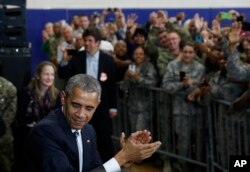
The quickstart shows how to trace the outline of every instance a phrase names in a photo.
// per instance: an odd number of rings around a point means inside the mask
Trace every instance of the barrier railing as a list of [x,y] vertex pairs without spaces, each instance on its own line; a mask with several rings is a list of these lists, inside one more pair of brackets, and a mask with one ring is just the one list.
[[159,88],[152,87],[148,88],[142,87],[137,87],[135,88],[129,88],[125,90],[118,89],[118,109],[119,115],[114,121],[114,133],[113,138],[118,139],[122,131],[128,134],[135,130],[146,129],[152,132],[154,140],[159,140],[162,142],[162,146],[157,152],[163,156],[169,157],[174,159],[195,164],[203,168],[208,172],[218,171],[228,171],[230,155],[249,155],[250,151],[250,135],[246,134],[250,131],[249,121],[250,123],[250,110],[236,113],[230,113],[230,103],[223,101],[215,100],[206,106],[200,106],[197,104],[198,109],[195,114],[189,115],[173,114],[173,101],[174,97]]
[[211,134],[209,138],[211,140],[210,144],[212,144],[213,148],[210,152],[212,158],[211,163],[213,170],[217,169],[223,171],[228,171],[230,163],[230,156],[235,155],[250,155],[250,135],[248,134],[250,130],[250,111],[249,109],[239,112],[232,111],[230,108],[230,103],[224,101],[218,100],[214,100],[210,105],[211,112],[209,115],[210,119],[210,123],[209,128]]

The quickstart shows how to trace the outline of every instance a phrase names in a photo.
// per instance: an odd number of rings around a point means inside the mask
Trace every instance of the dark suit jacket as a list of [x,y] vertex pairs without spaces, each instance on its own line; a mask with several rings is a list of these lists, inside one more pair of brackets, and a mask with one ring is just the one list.
[[[51,111],[47,117],[42,120],[36,125],[28,136],[25,147],[25,161],[24,165],[25,167],[24,171],[27,172],[79,172],[79,162],[77,146],[76,140],[74,134],[73,134],[61,109],[57,109],[56,111]],[[92,126],[87,123],[81,131],[83,146],[83,172],[88,172],[92,170],[96,172],[101,172],[105,171],[103,167],[98,153],[96,149],[96,137],[95,132]]]
[[[102,91],[101,102],[96,111],[94,117],[93,115],[92,121],[94,125],[96,130],[100,130],[99,129],[103,132],[104,128],[109,130],[110,134],[112,131],[112,123],[109,117],[109,113],[108,113],[110,108],[117,108],[116,86],[115,83],[115,64],[113,58],[107,54],[101,51],[100,52],[99,59],[98,74],[98,78],[97,78],[101,85],[102,89]],[[86,73],[86,51],[81,51],[83,52],[80,52],[69,61],[68,65],[64,66],[63,67],[59,66],[58,73],[60,78],[67,79],[74,75],[82,73]],[[108,76],[106,80],[101,80],[104,79],[104,76]],[[102,127],[103,128],[98,128],[98,126]]]

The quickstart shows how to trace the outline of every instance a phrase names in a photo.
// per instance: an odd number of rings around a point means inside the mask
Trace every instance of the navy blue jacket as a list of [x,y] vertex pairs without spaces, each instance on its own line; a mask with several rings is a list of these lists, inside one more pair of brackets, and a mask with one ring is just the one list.
[[[73,134],[61,109],[59,109],[50,112],[48,116],[47,116],[36,125],[28,136],[25,147],[25,167],[24,171],[27,172],[79,172],[79,162],[77,146],[76,140],[74,134]],[[95,132],[92,126],[87,123],[81,131],[83,147],[83,172],[87,172],[91,171],[96,172],[101,172],[105,171],[96,148],[96,137]]]

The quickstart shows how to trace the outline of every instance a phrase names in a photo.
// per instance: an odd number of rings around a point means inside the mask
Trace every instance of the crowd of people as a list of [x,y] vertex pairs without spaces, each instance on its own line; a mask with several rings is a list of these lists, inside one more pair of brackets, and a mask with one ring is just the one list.
[[[74,158],[67,159],[61,159],[65,155],[58,156],[63,153],[54,149],[68,149],[66,140],[60,140],[60,133],[54,134],[51,130],[62,131],[50,125],[61,118],[56,119],[52,116],[64,114],[72,130],[81,130],[87,121],[93,126],[96,133],[96,146],[103,163],[114,157],[118,161],[118,165],[126,165],[134,161],[148,157],[160,146],[159,142],[149,143],[149,134],[145,132],[137,137],[131,136],[128,142],[124,141],[122,151],[127,147],[132,151],[150,148],[139,148],[135,146],[147,145],[151,146],[148,154],[137,157],[120,162],[120,156],[130,156],[128,152],[121,152],[116,155],[111,137],[113,129],[112,121],[119,113],[117,106],[117,81],[121,90],[129,91],[128,108],[129,119],[132,132],[141,131],[148,128],[150,118],[147,113],[150,102],[144,101],[138,102],[136,98],[141,95],[132,89],[138,86],[145,87],[160,87],[173,96],[173,121],[177,138],[176,145],[177,153],[183,155],[187,154],[187,129],[190,124],[189,117],[201,112],[201,107],[208,104],[213,97],[230,102],[234,110],[241,110],[248,107],[250,98],[249,89],[250,69],[248,65],[250,61],[250,41],[248,24],[244,15],[232,10],[228,12],[232,25],[224,27],[220,24],[223,19],[223,14],[219,13],[213,21],[207,21],[196,13],[192,19],[185,19],[185,14],[180,12],[174,19],[161,10],[152,12],[149,17],[148,22],[144,24],[136,23],[137,15],[132,13],[126,17],[120,8],[111,9],[103,9],[102,14],[93,13],[90,17],[84,14],[72,16],[71,24],[59,21],[52,23],[46,23],[42,32],[43,50],[50,57],[49,61],[41,62],[28,86],[18,93],[16,110],[12,110],[12,117],[16,116],[12,124],[12,130],[14,138],[14,157],[15,161],[14,170],[22,168],[24,161],[36,164],[25,170],[30,171],[41,168],[47,171],[62,171],[66,169],[80,169],[91,170],[101,165],[99,157],[93,155],[93,162],[82,161],[88,165],[76,163]],[[95,143],[95,138],[92,127],[87,126],[87,133],[91,136],[89,141]],[[5,115],[1,116],[6,123],[1,131],[10,132],[4,128],[9,128],[11,119],[5,120]],[[93,115],[84,120],[80,117],[84,110]],[[106,16],[111,13],[115,16],[114,21],[107,21]],[[91,99],[92,93],[98,93],[100,100],[95,95],[90,101],[83,98],[87,95]],[[81,80],[88,81],[94,85],[81,85]],[[62,160],[65,166],[58,167],[55,163]],[[61,109],[49,115],[51,109]],[[78,109],[77,116],[73,115],[73,109]],[[38,155],[35,150],[45,150]],[[184,166],[180,171],[187,170],[188,166]],[[12,102],[16,102],[16,98],[13,94]],[[172,171],[178,171],[178,169],[172,166]],[[45,149],[53,144],[53,149]],[[89,87],[100,87],[102,93],[96,88]],[[66,156],[72,156],[65,150]],[[83,130],[80,137],[85,137]],[[96,84],[94,80],[98,80],[100,85]],[[141,143],[138,139],[145,138]],[[91,157],[95,150],[90,151]],[[55,154],[58,159],[52,159]],[[37,138],[36,133],[42,137]],[[0,141],[6,136],[2,135]],[[45,144],[42,139],[49,142]],[[88,74],[82,76],[77,74]],[[74,80],[75,75],[79,77]],[[85,154],[85,144],[83,152]],[[24,141],[28,138],[28,142]]]
[[[100,77],[95,73],[91,75],[99,79],[114,77],[115,81],[120,83],[120,89],[128,93],[128,114],[131,131],[134,131],[148,128],[150,121],[148,113],[148,107],[154,102],[148,102],[147,99],[139,102],[140,93],[133,88],[138,87],[147,87],[154,86],[163,88],[166,92],[174,96],[173,103],[173,112],[175,129],[178,140],[176,141],[178,154],[183,155],[187,155],[187,149],[184,145],[182,140],[188,140],[187,128],[190,125],[189,118],[193,114],[201,113],[201,106],[208,105],[210,98],[218,98],[230,102],[235,110],[242,110],[248,106],[248,94],[249,84],[247,78],[243,79],[237,77],[241,71],[242,66],[247,65],[250,55],[249,51],[250,45],[249,32],[245,16],[231,9],[227,14],[227,20],[231,21],[232,25],[228,26],[222,26],[221,23],[225,18],[225,13],[219,13],[213,21],[208,21],[196,13],[192,19],[185,19],[185,14],[181,11],[175,18],[168,16],[166,12],[161,10],[150,13],[148,22],[144,24],[137,23],[136,20],[139,16],[135,14],[131,14],[126,17],[120,8],[108,9],[103,10],[102,14],[94,13],[90,16],[84,15],[74,15],[72,18],[72,23],[61,26],[62,30],[62,36],[67,43],[57,43],[57,56],[51,56],[51,61],[55,61],[59,68],[59,77],[66,79],[67,77],[60,74],[63,68],[64,73],[86,73],[91,72],[84,68],[92,65],[88,60],[89,47],[93,45],[87,34],[90,30],[99,30],[101,37],[94,40],[100,41],[99,49],[110,57],[114,63],[108,65],[110,70],[114,67],[116,75],[109,76],[109,72],[100,72]],[[240,28],[237,50],[240,61],[237,67],[230,65],[228,47],[231,43],[230,37],[233,33],[235,25],[241,25]],[[53,45],[54,37],[52,36],[44,41],[44,45],[48,44]],[[81,46],[76,46],[79,33],[82,34],[82,38]],[[107,16],[111,13],[115,16],[113,21],[107,20]],[[71,53],[72,48],[78,51],[84,50],[82,53],[76,52],[76,55]],[[87,51],[87,57],[86,62],[82,62],[80,56],[85,58]],[[69,29],[71,34],[65,34],[65,28]],[[113,91],[107,91],[111,96],[108,98],[113,97]],[[65,65],[70,71],[65,72]],[[92,67],[88,67],[94,70],[101,70]],[[110,109],[117,109],[114,106]],[[53,51],[51,46],[51,50],[49,54]]]

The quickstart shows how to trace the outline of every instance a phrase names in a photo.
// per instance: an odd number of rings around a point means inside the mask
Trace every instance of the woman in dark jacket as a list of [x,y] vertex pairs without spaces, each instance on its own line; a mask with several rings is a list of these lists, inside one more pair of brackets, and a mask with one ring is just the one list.
[[39,121],[49,113],[51,109],[56,108],[60,106],[60,96],[59,91],[54,84],[56,68],[54,64],[48,61],[44,61],[37,66],[36,72],[34,76],[27,87],[24,88],[18,95],[18,105],[17,112],[13,129],[14,141],[14,145],[15,161],[14,172],[21,168],[22,160],[22,155],[24,143],[26,137],[35,124]]

